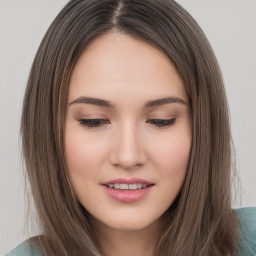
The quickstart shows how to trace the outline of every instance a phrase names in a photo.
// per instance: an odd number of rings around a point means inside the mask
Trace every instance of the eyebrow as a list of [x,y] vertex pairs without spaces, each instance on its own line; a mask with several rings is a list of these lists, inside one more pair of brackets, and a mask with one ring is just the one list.
[[67,105],[69,106],[75,104],[83,103],[84,104],[90,104],[99,106],[104,107],[114,108],[114,105],[107,101],[102,99],[95,98],[82,96],[83,97],[80,97],[76,99]]
[[[114,105],[111,103],[105,100],[96,98],[82,96],[69,103],[68,106],[70,106],[74,104],[89,104],[96,105],[101,107],[114,108]],[[177,103],[185,105],[187,105],[187,102],[180,98],[176,97],[165,97],[167,98],[163,98],[149,101],[144,105],[144,108],[148,108],[162,105],[172,103]]]
[[145,108],[148,108],[161,105],[172,103],[177,103],[185,105],[187,105],[186,101],[183,100],[183,99],[176,97],[168,97],[166,98],[165,98],[149,101],[145,104]]

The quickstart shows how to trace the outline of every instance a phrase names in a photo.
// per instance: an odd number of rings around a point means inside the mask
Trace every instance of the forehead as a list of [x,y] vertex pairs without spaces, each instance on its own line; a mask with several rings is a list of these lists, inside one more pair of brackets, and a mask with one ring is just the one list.
[[135,39],[127,35],[116,33],[108,33],[97,38],[88,45],[78,60],[74,68],[71,76],[70,85],[69,99],[72,100],[77,97],[84,96],[110,98],[117,97],[117,99],[127,98],[131,96],[141,100],[145,98],[172,96],[180,97],[187,101],[187,94],[177,71],[167,56],[159,50],[143,41]]

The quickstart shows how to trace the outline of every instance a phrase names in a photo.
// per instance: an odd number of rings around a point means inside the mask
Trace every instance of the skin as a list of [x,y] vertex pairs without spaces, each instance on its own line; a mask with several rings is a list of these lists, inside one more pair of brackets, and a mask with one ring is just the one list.
[[[91,220],[97,240],[103,249],[111,256],[120,255],[146,255],[152,255],[159,231],[161,217],[172,204],[182,187],[185,178],[190,156],[191,144],[191,119],[187,93],[177,72],[168,57],[157,49],[144,42],[123,34],[113,32],[104,35],[92,41],[87,47],[78,60],[71,75],[65,134],[65,147],[67,162],[73,187],[78,199],[91,215]],[[139,201],[127,203],[117,201],[106,193],[102,183],[119,178],[131,178],[134,177],[140,178],[155,183],[149,193]],[[92,104],[73,102],[80,97],[89,97],[101,99],[112,103],[113,107],[105,107]],[[145,104],[150,101],[168,97],[175,97],[185,102],[168,103],[145,108]],[[91,128],[82,124],[80,119],[105,119],[105,123],[99,126]],[[148,121],[153,119],[175,120],[174,125],[160,126]]]

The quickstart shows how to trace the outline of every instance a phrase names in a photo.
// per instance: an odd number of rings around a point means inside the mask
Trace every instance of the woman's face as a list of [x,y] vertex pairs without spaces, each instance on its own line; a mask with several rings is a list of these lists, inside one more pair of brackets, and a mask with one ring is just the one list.
[[118,33],[110,33],[93,40],[80,57],[74,68],[71,78],[65,132],[65,149],[72,185],[79,200],[97,223],[119,230],[138,230],[154,224],[173,203],[181,188],[185,178],[189,160],[191,145],[191,118],[186,91],[178,74],[171,62],[162,52],[146,43]]

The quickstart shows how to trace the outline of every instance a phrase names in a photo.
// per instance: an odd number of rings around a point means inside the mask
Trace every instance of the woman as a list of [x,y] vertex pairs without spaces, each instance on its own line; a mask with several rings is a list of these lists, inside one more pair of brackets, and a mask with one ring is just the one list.
[[11,252],[8,256],[21,255],[166,255],[256,255],[255,208],[231,210],[231,140],[227,102],[219,67],[208,41],[195,21],[179,4],[170,0],[74,0],[69,2],[55,19],[42,41],[31,70],[24,101],[21,127],[24,157],[42,232],[41,236],[30,239]]

